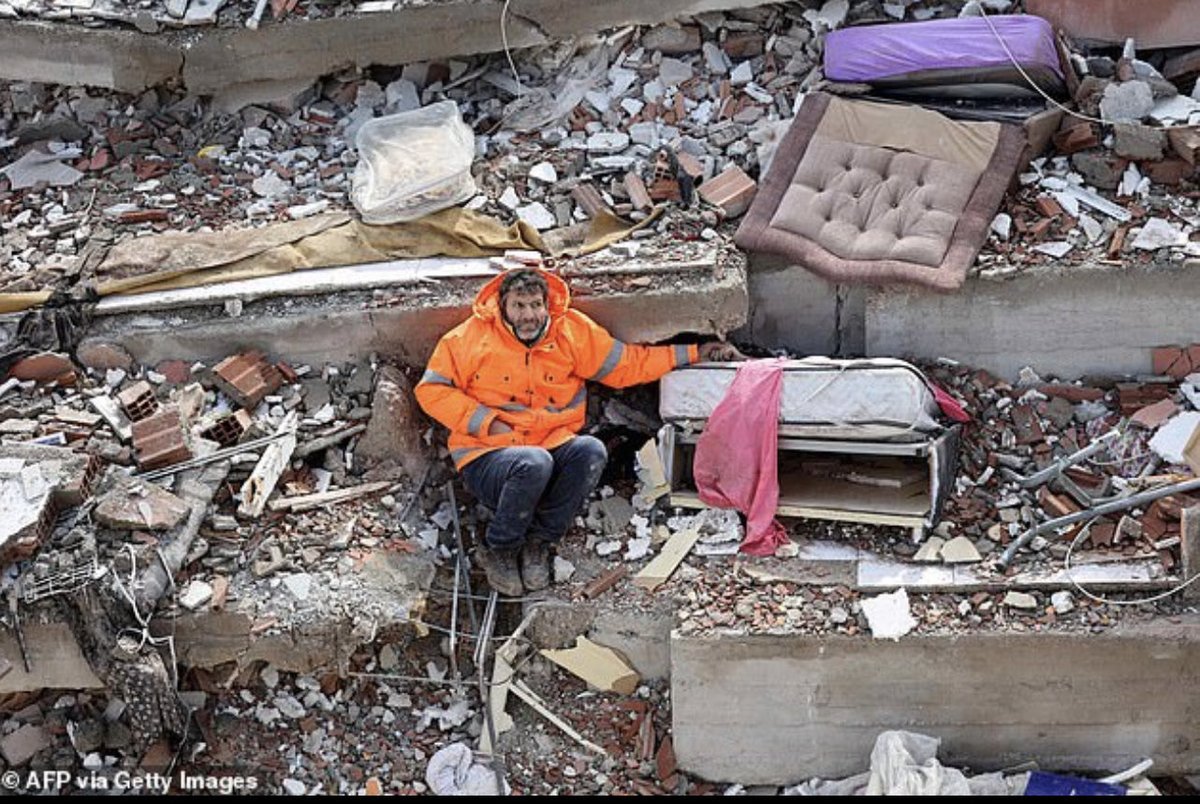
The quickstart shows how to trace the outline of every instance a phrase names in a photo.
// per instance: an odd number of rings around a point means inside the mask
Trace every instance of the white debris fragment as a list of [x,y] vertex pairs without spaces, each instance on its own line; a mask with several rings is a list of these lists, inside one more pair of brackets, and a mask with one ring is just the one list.
[[534,202],[518,207],[515,211],[518,218],[522,221],[532,226],[539,231],[547,230],[555,227],[557,223],[555,216],[541,202]]
[[1173,225],[1163,218],[1150,218],[1141,229],[1132,244],[1134,248],[1153,251],[1164,248],[1185,246],[1188,242],[1188,237],[1181,229]]
[[465,743],[452,743],[438,750],[430,759],[426,769],[425,778],[431,792],[439,796],[487,796],[508,795],[510,791],[508,783],[504,781],[504,791],[497,791],[497,776],[494,769],[474,761],[474,752]]
[[554,166],[548,162],[541,162],[531,167],[529,173],[529,178],[548,184],[553,184],[558,181],[558,175]]
[[180,605],[189,610],[196,610],[208,603],[212,599],[214,592],[213,587],[204,581],[194,578],[188,585],[180,596],[178,601]]
[[294,597],[301,601],[307,600],[312,586],[313,581],[312,576],[306,573],[295,573],[287,575],[283,579],[283,584]]
[[574,574],[576,570],[575,565],[560,556],[555,555],[553,563],[553,572],[555,584],[562,584],[568,582]]
[[894,592],[883,594],[862,600],[862,610],[868,621],[868,625],[874,638],[897,640],[911,631],[917,624],[911,613],[909,600],[905,589],[901,588]]
[[1184,452],[1191,438],[1200,425],[1200,412],[1189,411],[1178,414],[1161,427],[1149,442],[1149,447],[1165,461],[1174,464],[1181,464],[1185,462]]
[[1052,241],[1034,246],[1032,250],[1056,258],[1061,258],[1071,251],[1073,247],[1071,243],[1066,241]]
[[1007,241],[1011,234],[1012,218],[1008,213],[1000,212],[994,218],[990,225],[991,231],[996,234],[999,239],[1003,241]]

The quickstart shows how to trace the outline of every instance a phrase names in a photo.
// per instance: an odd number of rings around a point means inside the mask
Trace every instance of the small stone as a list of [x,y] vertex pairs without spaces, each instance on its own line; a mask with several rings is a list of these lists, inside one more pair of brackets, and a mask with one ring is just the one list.
[[959,536],[947,542],[941,549],[941,557],[944,562],[953,564],[960,563],[973,563],[980,562],[982,558],[972,541],[967,536]]
[[179,604],[191,611],[197,610],[206,604],[212,599],[214,592],[213,587],[208,583],[198,579],[192,579],[179,598]]
[[1121,82],[1112,82],[1105,87],[1100,104],[1101,117],[1107,122],[1138,122],[1146,117],[1154,106],[1153,92],[1148,83],[1137,80]]
[[1051,594],[1051,603],[1055,610],[1056,614],[1062,615],[1071,612],[1075,607],[1074,599],[1070,591],[1065,590]]
[[511,211],[515,211],[520,205],[520,199],[514,188],[509,185],[499,197],[498,202],[503,206]]
[[589,153],[602,154],[614,154],[622,152],[629,146],[630,136],[622,132],[608,132],[602,131],[591,135],[587,141],[586,146]]
[[284,584],[292,595],[301,601],[307,600],[312,586],[312,576],[306,573],[295,573],[286,576],[282,579]]
[[559,584],[568,582],[574,574],[576,570],[575,565],[560,556],[555,555],[553,565],[554,583]]
[[659,80],[666,86],[674,86],[689,80],[693,77],[693,69],[689,63],[673,58],[665,57],[661,60],[659,67]]
[[1008,607],[1023,610],[1035,610],[1038,606],[1036,598],[1030,594],[1009,590],[1003,600],[1003,604]]

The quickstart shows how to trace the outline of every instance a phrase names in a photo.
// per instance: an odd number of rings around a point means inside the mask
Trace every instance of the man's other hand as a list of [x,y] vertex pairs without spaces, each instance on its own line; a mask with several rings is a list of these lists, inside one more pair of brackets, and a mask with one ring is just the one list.
[[709,362],[732,362],[746,360],[746,356],[739,351],[731,344],[719,341],[711,341],[700,345],[699,350],[699,355],[702,361]]
[[498,418],[492,421],[488,430],[488,435],[494,436],[513,432],[513,428]]

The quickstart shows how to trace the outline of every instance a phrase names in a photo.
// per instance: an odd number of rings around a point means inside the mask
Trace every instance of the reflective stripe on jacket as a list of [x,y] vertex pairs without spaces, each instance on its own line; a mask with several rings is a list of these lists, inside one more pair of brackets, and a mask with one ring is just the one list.
[[[503,275],[496,277],[481,289],[474,302],[472,316],[441,338],[415,391],[419,404],[429,415],[450,429],[449,450],[458,470],[487,451],[508,446],[536,446],[552,449],[570,440],[584,425],[586,409],[586,379],[617,388],[654,381],[676,367],[699,361],[697,345],[648,346],[622,343],[580,311],[570,308],[570,291],[558,276],[542,271],[549,287],[548,302],[549,324],[542,338],[530,348],[521,343],[503,320],[499,305],[499,288]],[[497,418],[514,428],[512,433],[488,435],[489,429]]]

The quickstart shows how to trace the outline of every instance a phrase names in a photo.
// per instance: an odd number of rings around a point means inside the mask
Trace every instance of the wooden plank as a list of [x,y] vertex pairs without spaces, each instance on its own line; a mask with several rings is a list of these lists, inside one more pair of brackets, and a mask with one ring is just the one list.
[[261,515],[270,496],[284,471],[288,468],[292,453],[297,443],[298,414],[294,410],[286,415],[278,430],[288,433],[267,447],[251,475],[241,487],[241,502],[238,508],[238,514],[243,517],[256,518]]
[[371,483],[324,492],[300,496],[277,499],[271,502],[269,507],[274,511],[289,511],[296,512],[308,510],[326,504],[340,502],[378,492],[388,488],[393,484],[389,481],[379,481]]
[[634,584],[648,591],[653,591],[667,580],[690,551],[700,536],[700,530],[696,527],[679,531],[672,535],[660,553],[633,578]]
[[600,690],[614,692],[624,695],[633,695],[640,681],[639,675],[612,649],[595,643],[582,636],[578,636],[575,647],[566,649],[541,649],[541,655]]

